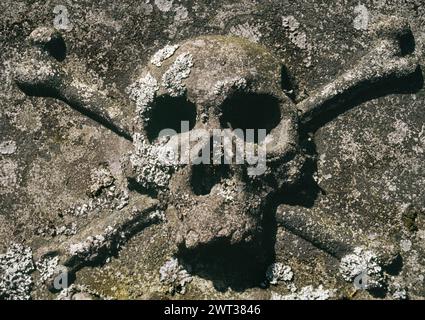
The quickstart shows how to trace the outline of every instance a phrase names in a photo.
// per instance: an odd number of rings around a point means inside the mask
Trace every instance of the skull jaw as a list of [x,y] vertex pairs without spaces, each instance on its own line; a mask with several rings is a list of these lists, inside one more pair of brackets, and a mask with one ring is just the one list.
[[[248,245],[257,241],[261,234],[262,229],[261,225],[263,217],[260,208],[262,204],[260,199],[253,199],[246,201],[233,200],[229,203],[227,200],[215,195],[195,197],[191,200],[197,201],[191,206],[185,206],[177,209],[173,206],[169,206],[167,215],[175,243],[179,249],[186,250],[191,250],[222,241],[229,245],[246,244]],[[251,202],[251,206],[246,204]]]
[[172,236],[174,255],[181,261],[190,267],[193,274],[212,281],[217,290],[224,291],[228,288],[239,290],[255,287],[261,282],[266,269],[273,259],[274,245],[274,233],[269,231],[268,226],[264,224],[263,205],[267,203],[263,198],[248,194],[240,194],[246,201],[237,200],[230,203],[220,199],[219,195],[212,195],[197,197],[198,203],[191,206],[184,206],[177,209],[173,206],[168,206],[167,219]]
[[[257,247],[262,245],[264,216],[268,212],[267,208],[273,205],[275,196],[295,185],[302,179],[302,171],[307,157],[299,150],[294,150],[294,154],[280,159],[277,163],[270,163],[271,167],[265,175],[248,178],[232,166],[230,178],[235,184],[229,187],[223,180],[215,185],[207,195],[198,195],[194,193],[190,178],[193,173],[194,166],[188,166],[175,173],[171,179],[169,186],[167,217],[174,242],[178,249],[191,250],[220,242],[230,246],[240,245]],[[232,190],[236,185],[236,189]]]

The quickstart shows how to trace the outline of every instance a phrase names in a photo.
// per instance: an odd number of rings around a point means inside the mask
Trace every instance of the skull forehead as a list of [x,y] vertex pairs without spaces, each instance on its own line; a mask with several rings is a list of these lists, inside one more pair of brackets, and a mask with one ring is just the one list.
[[[183,80],[188,96],[197,99],[207,98],[214,93],[214,88],[223,83],[231,81],[242,80],[248,82],[252,91],[268,93],[275,95],[280,95],[280,82],[281,62],[270,51],[263,47],[242,38],[226,36],[204,36],[180,43],[172,56],[162,62],[160,66],[150,63],[147,72],[151,73],[159,82],[176,61],[181,55],[190,55],[191,62],[190,75]],[[159,94],[166,93],[165,88],[160,88]]]

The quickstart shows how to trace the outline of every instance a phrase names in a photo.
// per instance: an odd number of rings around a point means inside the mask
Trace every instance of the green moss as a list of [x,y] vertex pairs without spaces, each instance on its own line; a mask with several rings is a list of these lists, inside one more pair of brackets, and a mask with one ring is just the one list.
[[197,40],[204,40],[210,42],[216,42],[221,43],[219,47],[233,47],[242,49],[248,57],[252,59],[252,61],[256,61],[256,65],[260,68],[266,70],[275,71],[280,69],[280,62],[278,58],[271,53],[269,49],[259,44],[253,42],[241,37],[235,36],[213,35],[206,36],[201,36],[190,40],[191,43]]

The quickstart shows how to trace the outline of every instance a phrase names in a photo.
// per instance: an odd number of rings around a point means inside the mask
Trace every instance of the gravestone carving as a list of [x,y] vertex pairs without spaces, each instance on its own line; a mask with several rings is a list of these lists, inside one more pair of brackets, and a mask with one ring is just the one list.
[[[229,36],[203,36],[165,47],[154,55],[127,89],[129,109],[125,109],[104,92],[89,91],[90,81],[66,56],[66,39],[55,29],[39,27],[30,34],[28,50],[16,61],[14,81],[26,95],[57,98],[125,139],[133,142],[134,150],[128,155],[123,155],[122,169],[125,173],[129,187],[151,194],[154,198],[148,206],[129,199],[129,205],[117,213],[103,218],[96,227],[88,226],[86,231],[71,238],[65,243],[55,243],[38,251],[37,258],[56,257],[74,274],[81,267],[104,258],[103,254],[117,249],[133,235],[149,224],[163,222],[167,224],[174,241],[176,256],[185,256],[204,250],[210,246],[235,247],[258,252],[265,243],[264,213],[276,202],[278,197],[297,188],[311,172],[308,168],[312,158],[302,141],[311,128],[325,121],[329,115],[343,110],[351,100],[360,98],[368,91],[396,80],[402,80],[421,72],[412,32],[406,20],[387,16],[374,24],[370,31],[375,43],[362,58],[328,84],[318,89],[302,101],[296,103],[287,89],[291,85],[283,73],[282,63],[268,48],[241,38]],[[242,129],[245,137],[226,130],[231,143],[258,151],[266,150],[264,171],[256,172],[255,165],[215,162],[226,156],[223,141],[215,141],[213,132],[218,129]],[[322,249],[340,259],[355,249],[353,243],[340,243],[306,226],[308,217],[286,217],[279,221],[287,229],[314,243],[319,243]],[[221,154],[207,154],[212,163],[176,163],[167,156],[191,159],[199,157],[216,143],[220,144]],[[247,140],[247,129],[266,129],[266,137]],[[190,135],[200,129],[209,134],[191,141]],[[176,135],[160,137],[161,129],[175,129]],[[180,127],[181,121],[187,122],[187,131],[183,133]],[[182,152],[182,145],[189,145],[188,154]],[[383,257],[384,264],[392,262],[391,258]],[[81,241],[88,236],[92,236],[90,241]]]

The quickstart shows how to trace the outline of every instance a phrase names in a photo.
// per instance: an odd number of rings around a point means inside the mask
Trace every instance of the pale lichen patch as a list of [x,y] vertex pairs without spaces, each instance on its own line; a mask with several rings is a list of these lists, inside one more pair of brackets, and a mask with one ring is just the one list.
[[282,281],[287,282],[291,281],[293,278],[293,274],[292,269],[288,266],[281,263],[272,263],[268,268],[266,272],[266,276],[269,283],[274,285],[278,284],[278,282]]
[[356,247],[352,253],[345,256],[341,259],[339,271],[344,279],[349,282],[354,282],[360,277],[361,285],[366,289],[373,289],[383,287],[384,277],[379,257],[373,252],[362,247]]
[[5,141],[0,143],[0,154],[3,155],[9,155],[13,154],[16,150],[17,149],[15,141],[9,140],[10,141]]
[[150,62],[154,65],[158,67],[160,67],[162,66],[162,62],[166,60],[172,56],[179,47],[179,45],[167,45],[162,49],[156,52],[151,59]]
[[160,276],[160,281],[168,287],[169,293],[173,294],[176,293],[184,294],[186,291],[186,285],[192,281],[192,277],[186,269],[181,265],[179,263],[178,259],[174,258],[170,258],[159,270]]
[[162,78],[162,86],[166,88],[171,96],[176,97],[184,95],[186,91],[186,87],[182,81],[190,76],[191,69],[193,66],[193,59],[192,54],[188,53],[184,53],[179,55],[171,66],[164,74]]
[[334,294],[333,290],[324,289],[321,284],[318,288],[314,288],[314,287],[310,285],[302,288],[293,293],[286,295],[280,295],[272,291],[271,300],[327,300],[331,298]]
[[32,251],[30,247],[26,247],[20,244],[15,243],[10,246],[6,253],[0,256],[0,299],[13,300],[30,300],[30,294],[33,284],[31,274],[34,270],[34,266],[32,258]]
[[136,102],[137,109],[136,111],[142,119],[147,120],[147,115],[150,110],[150,104],[152,103],[159,88],[157,81],[149,72],[145,76],[139,79],[132,84],[127,88],[127,92],[132,100]]

